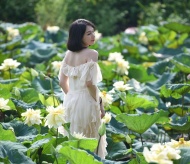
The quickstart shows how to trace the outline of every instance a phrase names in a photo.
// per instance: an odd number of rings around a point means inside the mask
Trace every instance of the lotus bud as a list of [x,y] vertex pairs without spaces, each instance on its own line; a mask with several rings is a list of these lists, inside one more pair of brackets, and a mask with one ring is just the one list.
[[98,130],[99,135],[102,136],[106,133],[106,127],[104,122],[103,121]]
[[129,135],[127,133],[126,138],[126,142],[129,144],[131,144],[131,139]]

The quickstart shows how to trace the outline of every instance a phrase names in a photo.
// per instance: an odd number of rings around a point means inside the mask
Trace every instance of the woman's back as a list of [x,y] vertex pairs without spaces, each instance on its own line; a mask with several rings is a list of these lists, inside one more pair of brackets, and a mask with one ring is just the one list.
[[96,64],[98,53],[94,50],[86,49],[79,52],[75,52],[67,51],[63,64],[62,68],[64,73],[69,77],[69,83],[70,91],[77,91],[82,90],[87,88],[86,83],[86,81],[88,81],[92,80],[92,78],[97,76],[97,74],[101,74],[98,68],[98,71],[97,68],[97,62]]

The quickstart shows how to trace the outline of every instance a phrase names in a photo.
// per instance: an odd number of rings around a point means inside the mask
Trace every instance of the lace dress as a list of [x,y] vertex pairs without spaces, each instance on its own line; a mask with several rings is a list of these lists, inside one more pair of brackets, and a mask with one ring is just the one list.
[[[86,85],[86,81],[92,81],[93,85],[97,86],[98,81],[99,83],[102,79],[102,75],[99,67],[97,63],[92,60],[88,62],[75,67],[71,66],[70,66],[63,61],[62,64],[59,74],[59,78],[62,73],[69,77],[69,92],[65,95],[63,104],[65,108],[66,115],[65,120],[70,123],[70,130],[73,135],[74,132],[78,133],[82,133],[85,137],[91,138],[95,138],[99,139],[98,130],[99,127],[101,123],[100,109],[98,93],[99,92],[98,87],[96,89],[97,94],[96,92],[97,97],[96,100],[91,96]],[[106,140],[106,136],[104,135],[101,139],[98,154],[101,158],[105,158],[105,157],[107,153],[106,148],[107,144]]]

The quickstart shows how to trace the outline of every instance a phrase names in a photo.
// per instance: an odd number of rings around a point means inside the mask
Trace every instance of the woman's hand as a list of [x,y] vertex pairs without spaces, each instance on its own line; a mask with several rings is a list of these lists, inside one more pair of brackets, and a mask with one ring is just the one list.
[[101,98],[100,100],[100,105],[101,117],[102,119],[105,115],[105,112],[103,104]]

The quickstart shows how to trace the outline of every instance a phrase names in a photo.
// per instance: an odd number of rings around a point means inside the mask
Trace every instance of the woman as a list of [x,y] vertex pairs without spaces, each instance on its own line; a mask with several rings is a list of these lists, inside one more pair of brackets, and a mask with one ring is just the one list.
[[[97,85],[102,79],[100,69],[97,63],[98,57],[98,52],[92,49],[88,49],[90,45],[94,44],[95,40],[94,32],[95,28],[94,24],[87,20],[83,19],[78,19],[71,24],[69,31],[69,36],[67,44],[68,51],[67,51],[60,70],[59,75],[59,83],[61,87],[65,94],[64,101],[64,106],[66,110],[66,121],[70,123],[70,129],[71,133],[82,133],[86,137],[99,139],[98,130],[101,123],[101,118],[105,115],[101,99],[99,96],[99,91]],[[107,145],[105,136],[101,137],[100,145],[98,151],[98,155],[104,159],[107,152],[106,151],[106,145]]]

